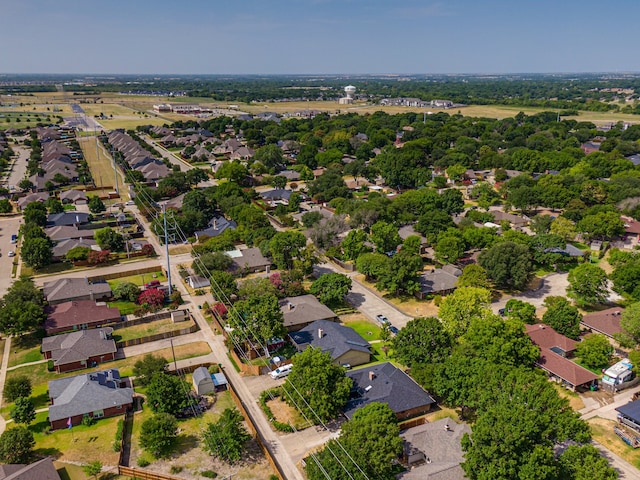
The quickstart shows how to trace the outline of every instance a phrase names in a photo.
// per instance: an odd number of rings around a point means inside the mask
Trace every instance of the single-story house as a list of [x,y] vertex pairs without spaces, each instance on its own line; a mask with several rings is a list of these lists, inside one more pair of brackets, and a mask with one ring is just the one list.
[[454,291],[457,285],[458,277],[462,274],[461,270],[452,265],[445,265],[440,269],[435,269],[430,272],[426,272],[420,275],[418,279],[420,288],[415,294],[417,298],[423,299],[428,295],[432,294],[445,295]]
[[89,214],[84,212],[74,211],[68,211],[54,214],[49,214],[47,218],[46,227],[62,226],[75,226],[89,222]]
[[639,432],[640,432],[640,400],[636,400],[628,403],[622,406],[615,408],[618,413],[617,419],[621,423]]
[[622,330],[620,326],[621,315],[624,310],[622,307],[615,307],[604,310],[585,314],[582,318],[580,325],[594,332],[603,334],[610,338],[613,338],[615,334],[620,333]]
[[504,212],[500,210],[491,210],[490,212],[494,217],[494,222],[497,224],[501,223],[504,220],[508,221],[515,228],[521,228],[527,225],[530,219],[528,217],[516,215]]
[[84,191],[73,189],[67,190],[60,193],[60,201],[64,204],[68,204],[72,203],[76,205],[83,205],[87,204],[88,200],[86,193]]
[[[77,247],[84,247],[89,248],[92,250],[100,251],[100,247],[98,246],[96,241],[90,238],[80,238],[78,239],[72,238],[61,241],[54,246],[52,250],[54,260],[62,260],[70,250]],[[64,228],[75,228],[73,227],[53,227],[53,229]],[[93,230],[89,231],[93,234]]]
[[82,239],[93,238],[96,230],[86,229],[81,230],[75,226],[52,226],[44,229],[45,234],[54,242],[59,242],[72,239]]
[[328,352],[336,364],[356,366],[370,362],[370,344],[353,329],[338,323],[326,320],[318,320],[297,331],[288,333],[293,345],[299,353],[310,346],[319,348],[324,352]]
[[105,300],[113,296],[109,283],[104,282],[98,283],[89,283],[87,278],[64,278],[54,281],[44,282],[43,291],[45,297],[50,305],[61,303],[74,300]]
[[540,348],[540,356],[536,363],[537,366],[547,371],[550,377],[574,391],[579,387],[586,388],[597,383],[599,376],[571,361],[568,357],[572,356],[576,348],[577,342],[556,332],[553,328],[544,324],[535,324],[533,325],[525,325],[526,331],[533,343]]
[[96,419],[124,414],[126,410],[132,408],[134,389],[125,386],[126,382],[122,381],[118,369],[111,369],[105,371],[93,372],[65,378],[54,380],[48,382],[48,390],[51,403],[49,407],[49,422],[53,430],[81,424],[84,417],[88,416]]
[[344,409],[344,415],[350,419],[357,410],[372,402],[386,403],[396,415],[398,419],[404,419],[423,414],[429,411],[435,403],[434,399],[407,374],[388,362],[371,366],[349,371],[345,374],[353,380],[350,398]]
[[194,370],[192,375],[192,379],[195,391],[197,395],[202,395],[216,391],[213,379],[207,368],[202,366]]
[[182,208],[183,203],[185,194],[182,194],[178,196],[167,201],[165,205],[166,208],[169,209],[181,210]]
[[21,464],[6,464],[0,465],[0,480],[60,480],[60,477],[54,465],[51,457],[47,457],[43,459],[27,465]]
[[20,210],[24,209],[29,203],[36,202],[43,203],[47,201],[50,197],[49,193],[45,191],[46,192],[41,192],[31,193],[25,196],[18,199],[17,203]]
[[403,462],[410,468],[396,478],[403,480],[463,480],[466,476],[460,464],[464,461],[464,457],[461,445],[461,441],[464,434],[471,434],[471,429],[468,425],[463,423],[459,424],[447,418],[403,430],[400,434],[403,440]]
[[251,247],[253,248],[240,249],[224,252],[232,258],[232,262],[231,269],[238,272],[242,272],[253,273],[267,270],[271,265],[271,261],[262,255],[261,250],[257,247]]
[[200,289],[209,287],[211,285],[209,279],[203,276],[199,275],[189,275],[185,280],[189,286],[193,289]]
[[590,253],[587,251],[583,251],[571,244],[567,243],[564,248],[560,248],[556,247],[548,248],[544,250],[544,253],[555,253],[574,258],[586,257]]
[[324,305],[313,295],[308,294],[294,297],[286,297],[279,302],[284,319],[283,323],[288,332],[297,331],[318,320],[338,321],[338,317],[336,313]]
[[283,189],[275,189],[267,191],[260,193],[260,197],[265,201],[273,205],[277,203],[288,203],[290,199],[292,192],[291,190]]
[[47,315],[44,326],[47,335],[53,335],[57,333],[98,328],[102,326],[120,321],[122,316],[117,308],[110,307],[103,303],[92,300],[74,300],[61,303],[52,304],[44,308]]
[[201,237],[215,237],[221,234],[228,229],[233,229],[237,228],[236,222],[232,220],[227,220],[223,215],[217,214],[208,222],[208,227],[203,230],[195,232],[195,235],[198,240]]
[[117,349],[115,342],[112,337],[113,330],[110,326],[98,329],[90,330],[82,330],[50,337],[45,337],[42,341],[41,350],[45,358],[53,360],[54,370],[60,373],[87,368],[106,361],[114,360]]

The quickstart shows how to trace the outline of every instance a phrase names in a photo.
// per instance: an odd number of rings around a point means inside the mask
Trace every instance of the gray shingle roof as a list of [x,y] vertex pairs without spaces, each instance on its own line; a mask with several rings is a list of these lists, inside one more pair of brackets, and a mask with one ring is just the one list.
[[[354,350],[362,352],[370,353],[370,344],[354,330],[341,324],[326,320],[318,320],[305,327],[299,331],[288,334],[298,349],[306,348],[307,344],[319,348],[324,352],[330,353],[333,359],[337,359],[349,351]],[[318,337],[321,329],[323,334],[322,338]]]
[[221,234],[228,229],[235,229],[237,226],[236,222],[232,220],[227,220],[224,216],[216,214],[208,223],[208,228],[194,233],[196,237],[204,236],[211,237],[215,237]]
[[75,211],[68,211],[55,214],[48,215],[47,220],[47,226],[70,226],[78,224],[83,224],[89,222],[89,214],[87,213]]
[[[106,385],[101,385],[96,376],[104,372],[96,372],[49,381],[48,385],[49,395],[53,400],[53,404],[49,408],[49,421],[54,421],[113,407],[131,404],[133,400],[133,388],[112,388]],[[118,372],[115,368],[106,372]]]
[[298,325],[302,325],[319,320],[331,319],[338,316],[333,311],[318,301],[316,297],[310,294],[293,297],[287,297],[279,302],[284,318],[283,325],[287,327]]
[[28,465],[12,464],[4,465],[0,465],[0,480],[60,480],[60,477],[55,467],[51,458],[48,457]]
[[[357,392],[357,396],[349,400],[344,410],[345,417],[351,418],[356,410],[372,402],[386,403],[396,414],[422,406],[434,404],[435,400],[412,379],[401,370],[388,362],[347,372],[347,376],[353,379],[353,391]],[[369,378],[370,372],[373,372],[374,379]]]
[[51,358],[56,366],[63,365],[85,360],[92,356],[104,355],[117,352],[115,342],[111,337],[113,329],[109,327],[99,329],[84,330],[43,338],[41,349],[43,353],[47,352],[51,352]]
[[48,302],[66,300],[70,300],[93,294],[97,298],[112,295],[111,289],[108,283],[96,283],[90,284],[86,278],[64,278],[58,280],[44,283],[43,292]]

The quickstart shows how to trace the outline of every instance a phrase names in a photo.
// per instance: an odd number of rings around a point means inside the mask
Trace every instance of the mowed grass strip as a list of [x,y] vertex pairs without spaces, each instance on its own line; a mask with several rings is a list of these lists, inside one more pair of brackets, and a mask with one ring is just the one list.
[[192,320],[185,322],[174,323],[171,318],[167,318],[120,329],[114,330],[113,336],[116,342],[129,340],[179,330],[185,329],[192,326],[196,323]]

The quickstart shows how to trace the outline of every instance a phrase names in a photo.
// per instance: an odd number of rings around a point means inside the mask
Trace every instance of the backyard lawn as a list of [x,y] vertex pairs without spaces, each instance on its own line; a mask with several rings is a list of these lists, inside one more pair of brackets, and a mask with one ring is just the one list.
[[116,342],[125,341],[167,332],[189,328],[195,324],[194,320],[176,323],[171,320],[171,318],[167,318],[165,319],[157,320],[153,322],[145,323],[124,328],[114,330],[113,337]]
[[49,432],[49,423],[47,419],[47,412],[37,413],[36,418],[29,428],[34,434],[36,445],[35,449],[37,454],[53,456],[56,460],[70,462],[87,463],[98,460],[105,465],[118,465],[119,453],[113,451],[112,445],[114,441],[117,422],[122,416],[100,419],[92,426],[77,425],[70,429],[61,429]]
[[614,453],[618,455],[637,468],[640,468],[640,449],[635,449],[627,444],[619,437],[614,433],[613,428],[616,423],[615,421],[598,417],[594,417],[587,421],[591,428],[593,439]]
[[16,366],[24,363],[28,363],[43,360],[44,358],[40,351],[42,337],[34,333],[26,334],[16,338],[12,338],[11,345],[11,351],[9,355],[8,367]]

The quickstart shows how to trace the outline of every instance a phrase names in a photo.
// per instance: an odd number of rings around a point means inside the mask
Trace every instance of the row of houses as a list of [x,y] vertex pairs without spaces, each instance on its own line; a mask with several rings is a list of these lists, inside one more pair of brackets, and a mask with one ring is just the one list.
[[156,158],[141,146],[137,141],[122,130],[113,130],[107,136],[107,140],[112,147],[122,154],[124,160],[132,170],[139,171],[147,182],[156,182],[171,173],[171,169],[165,165],[162,161]]

